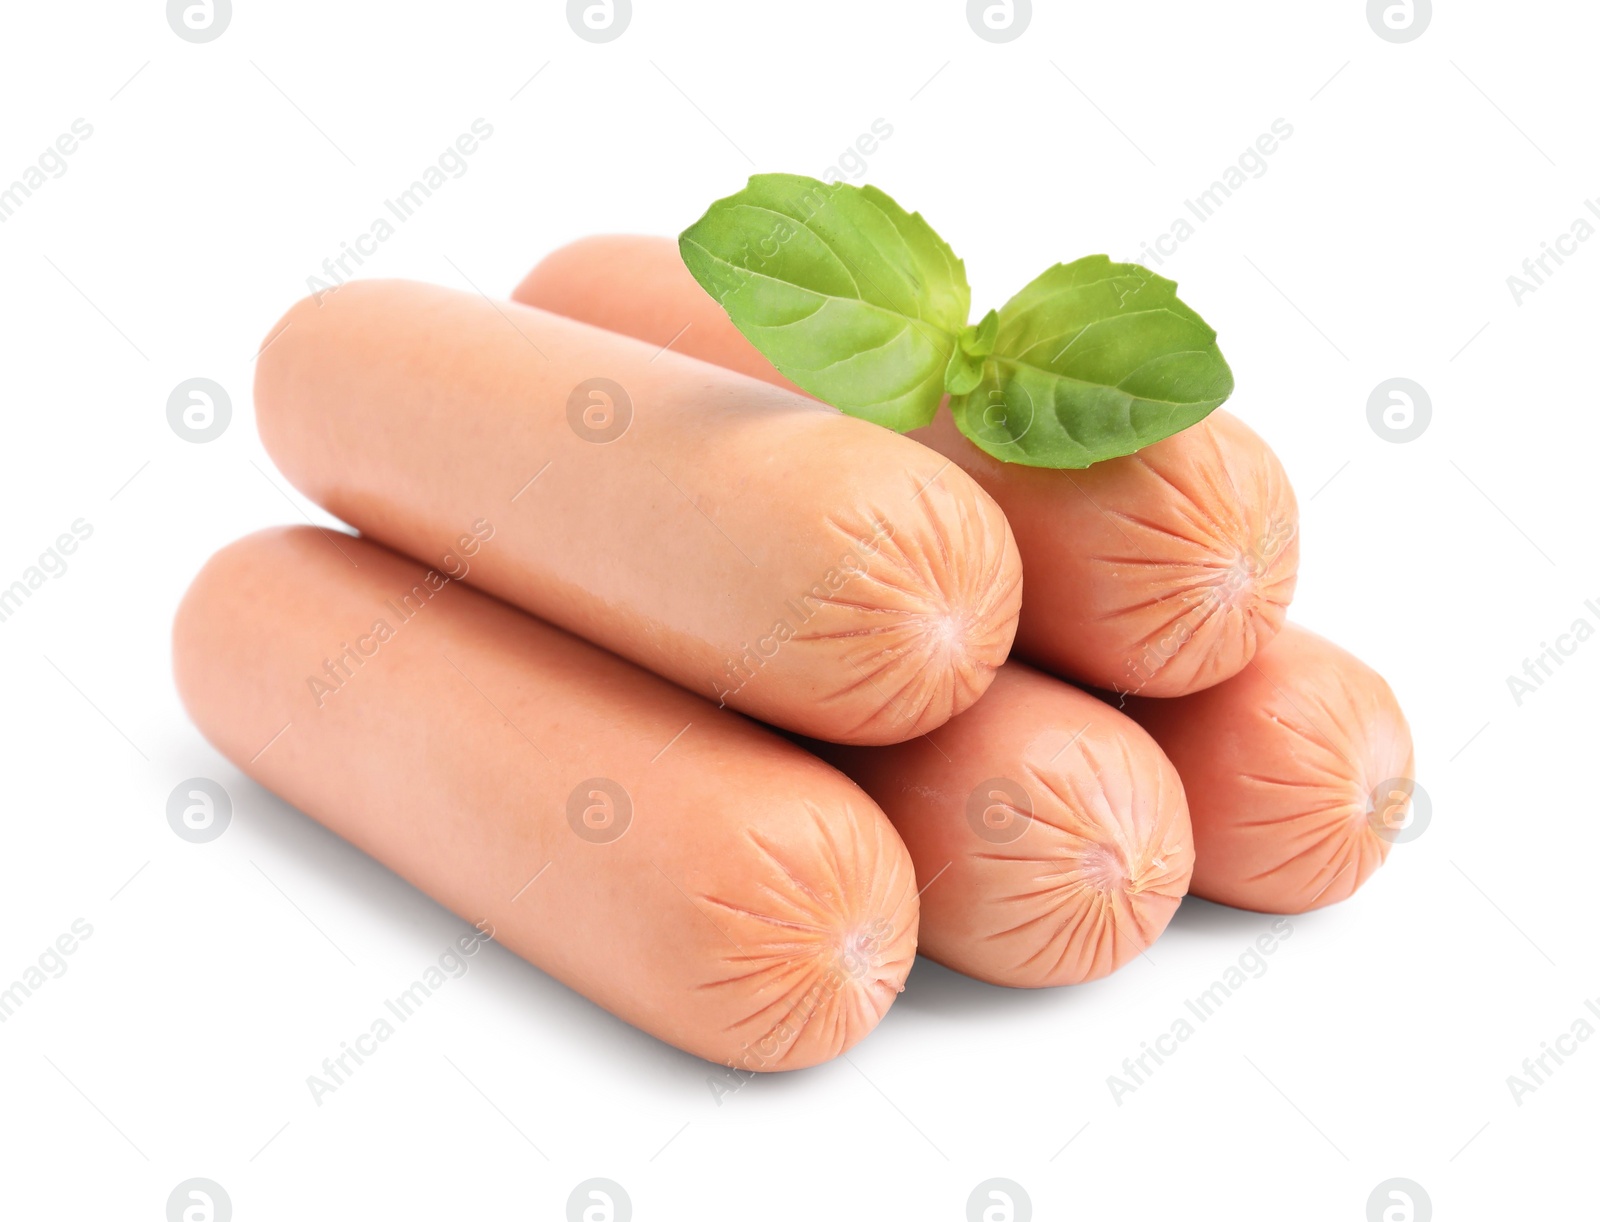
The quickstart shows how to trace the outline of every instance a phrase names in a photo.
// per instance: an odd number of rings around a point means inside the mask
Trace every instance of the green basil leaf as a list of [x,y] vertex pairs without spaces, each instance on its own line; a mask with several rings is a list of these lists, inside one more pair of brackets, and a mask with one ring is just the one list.
[[974,389],[983,381],[983,359],[970,354],[959,345],[952,354],[944,373],[944,388],[951,396],[964,396]]
[[970,326],[962,333],[959,341],[964,351],[976,357],[985,357],[993,353],[998,334],[999,318],[998,311],[990,310],[978,323]]
[[1196,423],[1225,400],[1233,390],[1233,376],[1218,347],[1214,330],[1176,296],[1176,284],[1139,265],[1113,263],[1103,254],[1049,268],[1002,307],[992,352],[983,362],[983,376],[976,386],[951,400],[958,428],[981,449],[1001,460],[1042,467],[1078,468],[1135,451]]
[[967,326],[959,335],[956,347],[945,370],[944,380],[945,390],[953,396],[965,395],[979,384],[983,376],[983,359],[992,352],[998,328],[998,314],[992,310],[977,324]]
[[945,374],[967,319],[971,296],[962,263],[919,214],[906,212],[879,189],[780,174],[753,175],[745,189],[717,202],[679,237],[680,252],[689,270],[726,310],[736,327],[788,378],[809,393],[849,413],[903,432],[930,422],[945,391]]

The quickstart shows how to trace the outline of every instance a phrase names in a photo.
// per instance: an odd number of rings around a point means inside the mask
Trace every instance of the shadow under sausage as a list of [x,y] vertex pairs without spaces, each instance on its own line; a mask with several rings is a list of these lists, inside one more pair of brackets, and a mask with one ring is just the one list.
[[1163,937],[1170,937],[1175,934],[1224,935],[1253,935],[1276,919],[1272,915],[1228,906],[1203,899],[1192,894],[1184,897],[1171,918]]
[[1050,988],[1017,988],[988,983],[960,973],[920,954],[906,980],[904,992],[892,1007],[886,1020],[892,1019],[897,1011],[930,1015],[982,1018],[1000,1011],[1032,1010],[1066,1006],[1085,986]]

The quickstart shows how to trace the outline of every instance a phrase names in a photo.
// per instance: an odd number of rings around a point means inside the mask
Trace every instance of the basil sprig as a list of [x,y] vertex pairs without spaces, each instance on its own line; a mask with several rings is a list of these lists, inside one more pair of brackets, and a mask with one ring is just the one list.
[[716,203],[679,237],[681,256],[700,284],[718,300],[736,326],[791,382],[842,410],[902,432],[929,423],[947,392],[956,424],[981,449],[1001,460],[1042,467],[1077,468],[1134,451],[1196,423],[1228,397],[1234,384],[1211,327],[1176,296],[1176,284],[1141,267],[1094,255],[1048,269],[1001,307],[969,326],[970,293],[963,264],[918,213],[907,213],[881,190],[790,175],[753,175],[745,189]]

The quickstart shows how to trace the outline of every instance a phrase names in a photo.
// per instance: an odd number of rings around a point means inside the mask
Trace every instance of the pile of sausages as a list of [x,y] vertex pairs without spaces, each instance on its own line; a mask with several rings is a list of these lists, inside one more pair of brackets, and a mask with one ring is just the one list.
[[301,527],[266,530],[224,548],[196,576],[174,624],[176,683],[194,723],[237,766],[528,960],[628,1022],[705,1059],[747,1070],[798,1069],[839,1055],[874,1027],[903,986],[916,952],[1000,986],[1079,984],[1114,971],[1158,937],[1185,893],[1264,912],[1296,913],[1349,897],[1387,854],[1383,804],[1406,792],[1413,766],[1409,729],[1387,684],[1353,656],[1284,620],[1298,563],[1296,500],[1278,460],[1253,432],[1225,412],[1136,454],[1072,472],[1000,464],[970,445],[947,418],[903,437],[801,395],[762,358],[688,274],[669,239],[605,237],[579,242],[547,258],[506,302],[414,283],[359,281],[294,306],[263,343],[254,393],[261,439],[291,483],[361,535]]

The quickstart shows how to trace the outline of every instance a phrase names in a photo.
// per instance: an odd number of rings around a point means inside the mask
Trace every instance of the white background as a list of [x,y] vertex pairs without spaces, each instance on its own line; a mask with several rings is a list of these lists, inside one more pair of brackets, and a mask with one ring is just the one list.
[[[1519,306],[1505,281],[1600,195],[1592,67],[1600,15],[1591,4],[1442,3],[1422,38],[1400,46],[1379,39],[1357,1],[1041,5],[1015,42],[983,42],[952,0],[636,3],[630,28],[606,46],[579,40],[558,3],[237,2],[230,28],[207,46],[180,41],[155,1],[7,5],[0,43],[0,185],[17,176],[80,117],[94,134],[0,229],[4,444],[0,449],[0,585],[10,584],[79,517],[94,534],[0,629],[6,787],[0,879],[0,985],[18,976],[79,917],[95,932],[0,1030],[0,1212],[16,1217],[162,1219],[172,1186],[199,1175],[225,1186],[238,1219],[560,1218],[578,1181],[602,1175],[625,1185],[636,1218],[963,1218],[972,1186],[993,1175],[1016,1180],[1041,1218],[1363,1219],[1372,1187],[1400,1175],[1424,1185],[1439,1220],[1591,1216],[1600,1039],[1588,1043],[1518,1107],[1505,1080],[1600,998],[1592,903],[1600,830],[1594,787],[1600,642],[1589,642],[1519,708],[1505,680],[1596,600],[1594,306],[1600,240],[1585,245]],[[255,436],[249,394],[254,347],[315,272],[480,116],[495,134],[363,270],[504,294],[543,253],[592,231],[676,232],[759,168],[821,175],[879,117],[893,126],[865,176],[929,218],[968,263],[977,317],[1051,262],[1097,251],[1131,257],[1280,117],[1294,135],[1161,269],[1216,328],[1238,379],[1232,408],[1273,443],[1301,493],[1304,566],[1293,616],[1358,653],[1389,677],[1408,711],[1434,822],[1347,904],[1293,920],[1293,938],[1140,1091],[1114,1104],[1105,1080],[1252,944],[1269,919],[1188,901],[1149,956],[1095,986],[1041,993],[999,991],[919,960],[902,998],[850,1059],[714,1097],[708,1066],[634,1031],[494,946],[319,1108],[304,1081],[463,932],[461,922],[237,773],[185,721],[169,678],[168,623],[185,584],[213,549],[261,525],[324,518],[274,473]],[[191,776],[215,777],[233,795],[233,824],[212,844],[186,844],[166,825],[167,794]],[[182,441],[165,421],[168,392],[199,375],[232,392],[233,424],[209,445]],[[1397,375],[1428,389],[1434,418],[1418,441],[1390,444],[1367,425],[1368,392]]]

